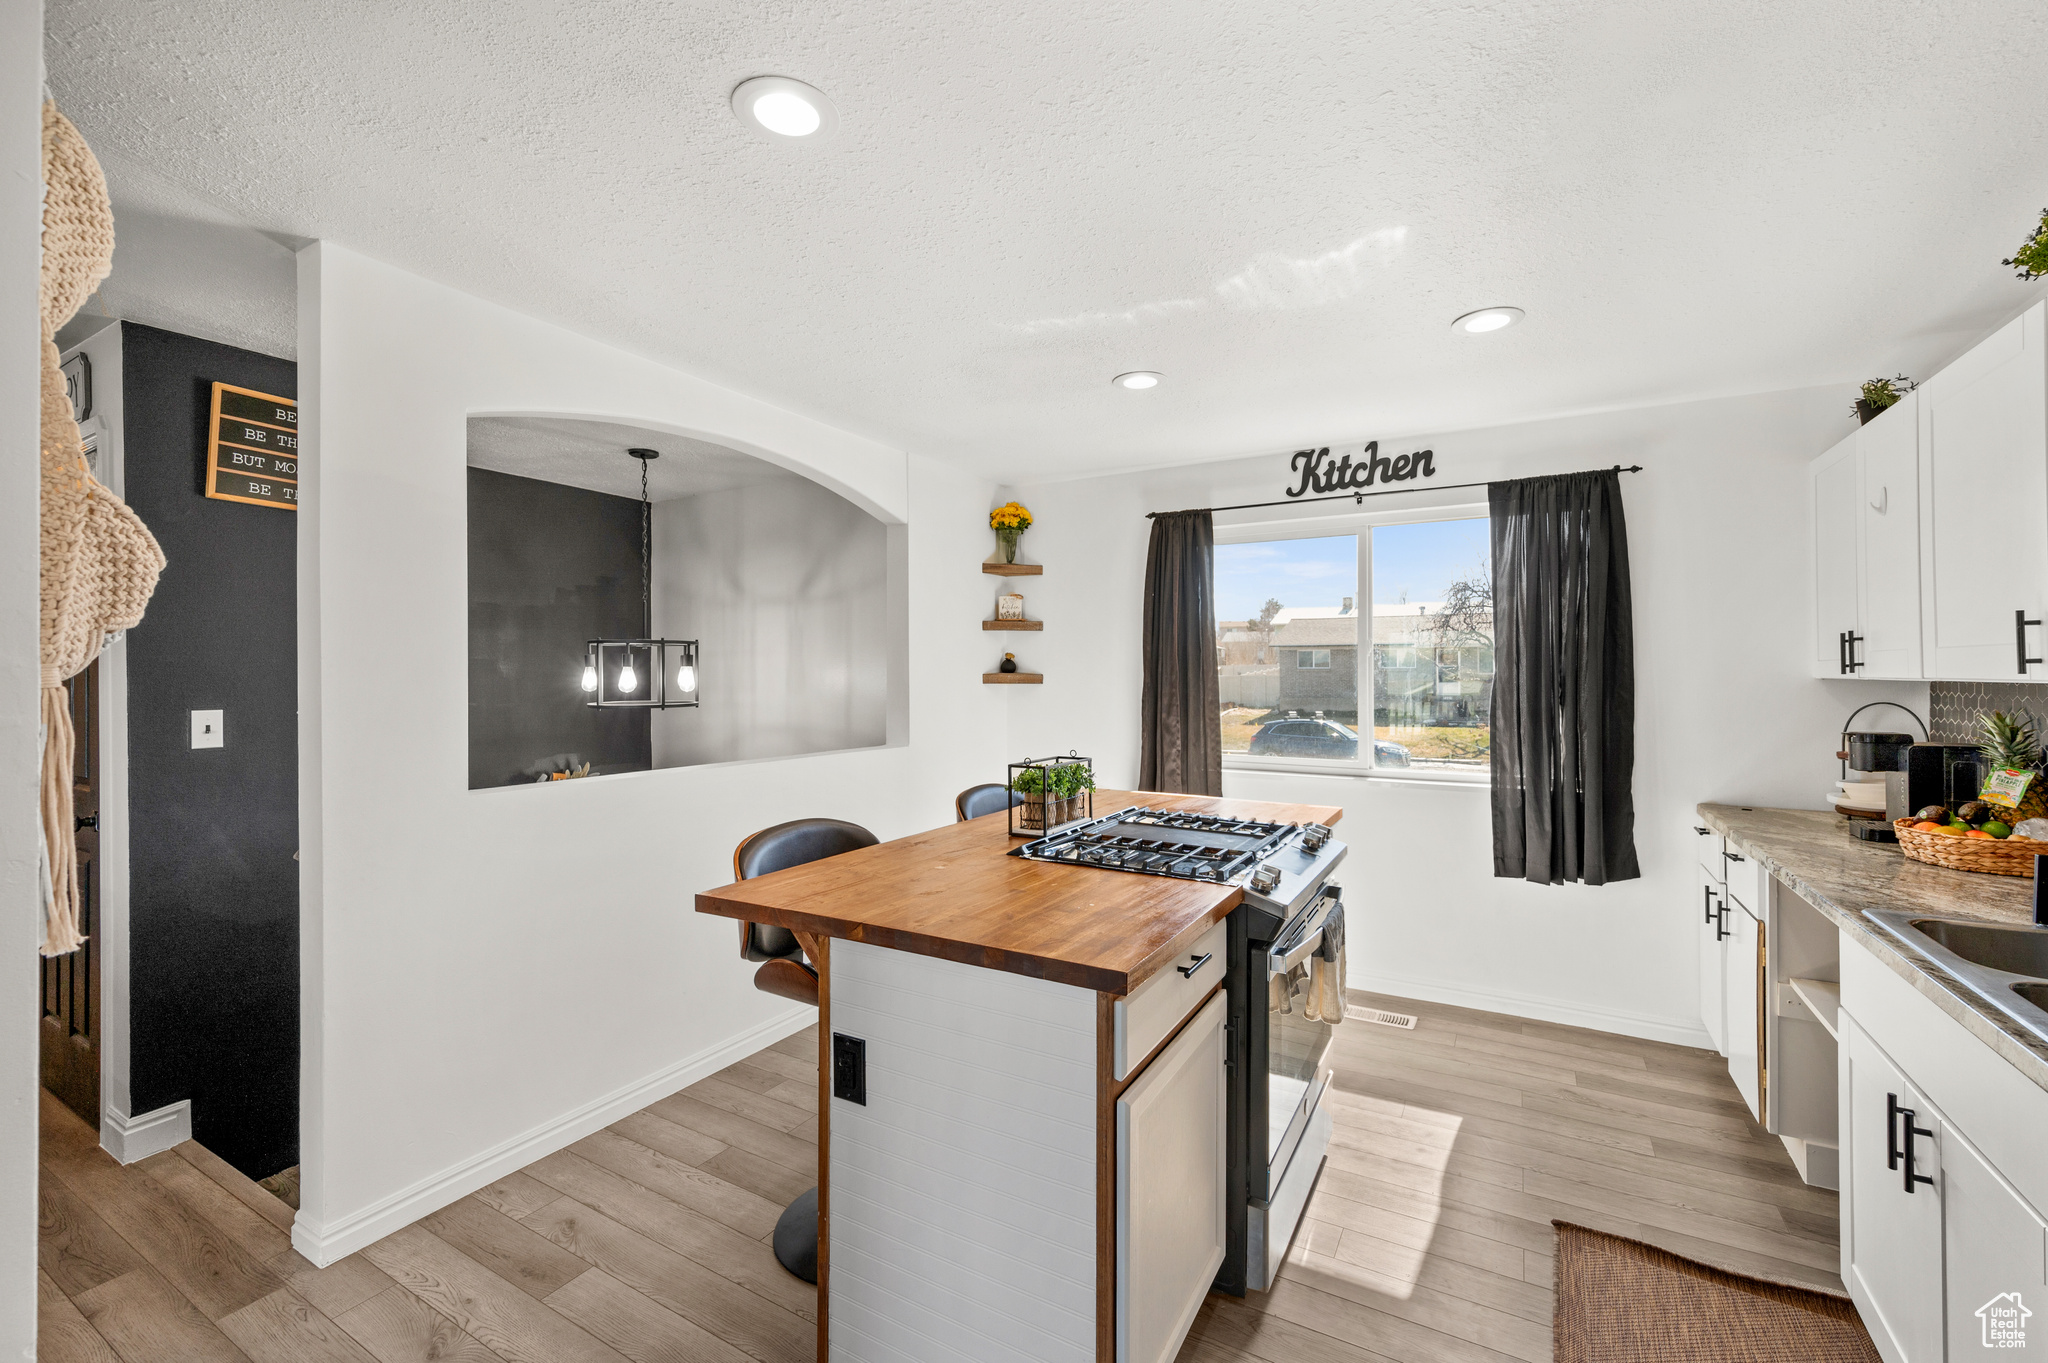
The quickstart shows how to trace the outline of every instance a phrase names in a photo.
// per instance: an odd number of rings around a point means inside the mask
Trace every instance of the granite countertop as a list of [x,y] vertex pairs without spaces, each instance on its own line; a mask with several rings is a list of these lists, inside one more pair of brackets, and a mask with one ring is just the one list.
[[1702,804],[1696,807],[1701,818],[1856,939],[1862,946],[2040,1086],[2048,1090],[2048,1044],[1983,1003],[1938,961],[1885,933],[1863,915],[1865,910],[1891,910],[2032,926],[2033,882],[2029,879],[1952,870],[1908,859],[1892,844],[1865,843],[1852,837],[1842,816],[1827,812]]

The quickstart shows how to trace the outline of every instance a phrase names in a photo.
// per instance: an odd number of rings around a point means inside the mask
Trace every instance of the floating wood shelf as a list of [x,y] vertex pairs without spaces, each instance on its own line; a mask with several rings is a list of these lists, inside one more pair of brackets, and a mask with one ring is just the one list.
[[999,620],[984,620],[981,627],[986,631],[1042,631],[1044,621],[1026,620]]
[[1042,674],[1020,672],[1013,673],[984,673],[982,679],[985,684],[1042,684],[1044,679]]
[[1027,576],[1042,575],[1043,565],[1023,564],[983,563],[982,568],[983,574],[1002,576]]

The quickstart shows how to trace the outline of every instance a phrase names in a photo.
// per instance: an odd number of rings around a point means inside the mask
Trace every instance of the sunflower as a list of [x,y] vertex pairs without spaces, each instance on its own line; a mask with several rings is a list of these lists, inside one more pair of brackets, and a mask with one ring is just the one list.
[[991,511],[989,523],[992,529],[1021,531],[1029,528],[1033,522],[1028,509],[1018,502],[1012,501]]

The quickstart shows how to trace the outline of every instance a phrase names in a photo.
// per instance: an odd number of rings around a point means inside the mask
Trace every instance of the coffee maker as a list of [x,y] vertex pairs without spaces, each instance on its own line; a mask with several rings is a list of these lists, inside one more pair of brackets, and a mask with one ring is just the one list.
[[1892,824],[1931,804],[1953,805],[1975,798],[1981,785],[1982,756],[1977,746],[1915,742],[1910,734],[1854,732],[1845,734],[1846,747],[1839,755],[1853,772],[1883,777],[1886,802],[1884,821],[1857,819],[1850,821],[1853,835],[1865,841],[1885,842],[1897,841]]

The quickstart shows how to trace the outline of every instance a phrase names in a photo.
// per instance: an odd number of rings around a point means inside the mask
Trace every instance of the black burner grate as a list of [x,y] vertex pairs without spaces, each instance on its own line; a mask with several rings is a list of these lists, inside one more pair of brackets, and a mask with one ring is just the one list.
[[1294,825],[1228,819],[1208,815],[1134,807],[1013,849],[1011,855],[1029,859],[1211,882],[1227,881],[1255,864],[1294,832]]

